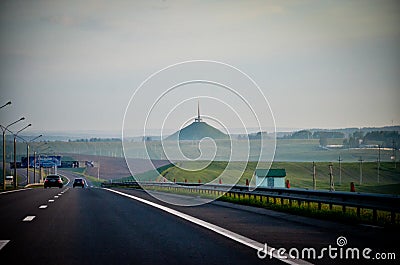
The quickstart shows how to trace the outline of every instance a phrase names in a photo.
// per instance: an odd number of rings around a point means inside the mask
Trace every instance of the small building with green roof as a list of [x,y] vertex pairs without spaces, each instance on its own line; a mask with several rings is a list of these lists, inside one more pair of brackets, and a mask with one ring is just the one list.
[[256,186],[258,187],[273,188],[285,188],[285,184],[286,170],[284,169],[256,169],[254,173],[254,174],[256,181]]

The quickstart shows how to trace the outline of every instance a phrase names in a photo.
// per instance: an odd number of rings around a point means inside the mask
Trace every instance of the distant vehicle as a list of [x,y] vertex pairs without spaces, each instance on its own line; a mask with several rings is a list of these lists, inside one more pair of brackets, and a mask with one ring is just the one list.
[[85,165],[88,167],[94,167],[94,162],[92,161],[85,161]]
[[81,186],[83,189],[85,186],[85,181],[81,178],[76,178],[74,179],[73,188],[75,188],[75,186]]
[[6,185],[13,185],[13,176],[9,175],[10,176],[6,176]]
[[45,180],[44,183],[44,188],[53,187],[57,187],[62,188],[63,186],[63,182],[61,176],[57,175],[48,175]]

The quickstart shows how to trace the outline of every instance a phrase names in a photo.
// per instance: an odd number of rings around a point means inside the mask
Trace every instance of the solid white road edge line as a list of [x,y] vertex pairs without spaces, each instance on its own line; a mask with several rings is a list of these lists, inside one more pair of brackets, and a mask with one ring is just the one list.
[[0,250],[7,244],[11,241],[9,240],[0,240]]
[[36,216],[27,216],[21,221],[25,222],[29,222],[33,220]]
[[3,194],[16,192],[30,190],[33,188],[27,188],[25,189],[12,190],[10,191],[0,192],[0,194]]
[[[265,245],[256,241],[241,235],[202,220],[169,208],[138,197],[117,191],[106,188],[103,189],[126,197],[127,197],[141,202],[162,210],[186,220],[203,227],[215,232],[226,237],[245,245],[258,251],[265,248]],[[304,260],[298,259],[292,259],[288,256],[284,257],[278,254],[275,248],[268,246],[267,249],[267,253],[272,253],[273,257],[285,263],[294,265],[301,264],[313,264]],[[274,251],[271,250],[274,249]]]

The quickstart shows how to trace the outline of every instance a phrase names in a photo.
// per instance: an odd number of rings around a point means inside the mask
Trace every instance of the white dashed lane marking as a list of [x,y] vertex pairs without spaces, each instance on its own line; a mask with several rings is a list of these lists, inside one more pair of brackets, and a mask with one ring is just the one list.
[[35,217],[36,216],[27,216],[21,221],[25,222],[29,222],[32,221]]
[[42,205],[38,207],[41,209],[45,209],[49,206],[45,205]]
[[0,250],[11,241],[9,240],[0,240]]
[[51,198],[48,202],[52,203],[53,202],[55,201],[52,199]]

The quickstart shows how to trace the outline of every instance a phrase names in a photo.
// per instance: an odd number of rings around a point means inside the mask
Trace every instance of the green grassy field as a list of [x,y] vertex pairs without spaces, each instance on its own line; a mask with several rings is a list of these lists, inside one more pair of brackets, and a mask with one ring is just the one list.
[[[64,168],[63,171],[68,171],[73,172],[82,176],[83,177],[84,177],[91,181],[92,184],[96,187],[100,187],[101,183],[107,180],[101,179],[96,178],[98,177],[88,175],[86,171],[86,168]],[[71,181],[73,181],[72,178]]]
[[[357,192],[400,194],[400,167],[394,168],[394,164],[389,162],[381,163],[379,184],[377,178],[377,163],[368,162],[362,164],[362,185],[360,185],[360,163],[341,163],[342,173],[340,185],[339,183],[339,167],[338,163],[333,163],[333,173],[335,186],[335,190],[340,191],[350,191],[350,182],[354,182]],[[227,166],[227,162],[220,162],[216,161],[211,163],[207,168],[197,171],[187,171],[174,166],[161,171],[161,175],[171,181],[184,182],[185,180],[197,183],[200,179],[202,183],[210,182],[219,176]],[[312,163],[308,162],[274,162],[271,168],[284,168],[287,173],[287,178],[290,182],[292,188],[301,188],[312,189]],[[318,162],[316,165],[316,171],[317,189],[321,190],[325,190],[329,189],[329,162]],[[234,176],[241,173],[241,168],[246,164],[243,162],[233,162],[232,170],[226,174],[228,176],[221,181],[227,184],[232,182]],[[250,181],[256,166],[256,162],[249,162],[246,167],[238,183],[244,185],[247,179]],[[185,163],[196,163],[194,162],[182,162],[179,166],[189,166]],[[257,168],[263,168],[262,163]],[[235,173],[235,166],[237,169]]]
[[[336,162],[339,156],[346,162],[357,162],[360,157],[369,162],[373,162],[377,160],[379,152],[375,149],[334,149],[326,150],[319,147],[319,140],[313,139],[307,140],[285,139],[278,139],[276,143],[276,151],[273,161],[304,162]],[[48,142],[47,144],[50,148],[50,153],[64,153],[94,155],[116,157],[123,157],[122,142]],[[125,155],[130,158],[147,158],[149,154],[153,159],[166,159],[166,156],[162,153],[163,148],[159,141],[148,142],[148,149],[144,148],[142,142],[128,142],[124,146]],[[228,140],[217,141],[218,149],[214,160],[221,161],[229,161],[230,145]],[[199,151],[197,143],[187,141],[180,144],[182,151],[187,157],[195,158],[199,155]],[[250,161],[256,161],[259,148],[259,141],[251,141],[252,147],[250,151]],[[272,158],[271,147],[275,143],[273,140],[266,140],[267,147],[267,154],[260,160],[271,161]],[[381,150],[381,161],[387,162],[391,161],[392,150]],[[26,145],[23,143],[17,143],[17,157],[26,156]],[[247,141],[235,141],[239,148],[240,152],[247,153]],[[205,144],[201,146],[203,152],[214,152],[214,146],[210,144]],[[338,144],[342,143],[343,139],[329,139],[328,144]],[[239,159],[233,157],[233,160],[247,161],[247,156],[243,155],[242,158],[239,154]],[[42,143],[31,143],[31,155],[33,150]],[[8,149],[7,160],[11,161],[12,157],[11,149]]]
[[[307,140],[285,139],[278,139],[272,168],[285,168],[292,187],[299,188],[312,188],[312,161],[316,161],[317,181],[317,189],[329,189],[329,163],[333,162],[333,173],[336,190],[349,191],[350,181],[355,183],[356,191],[365,192],[388,193],[400,194],[400,164],[396,170],[391,160],[392,150],[381,150],[381,159],[380,180],[378,184],[377,160],[379,152],[375,149],[336,149],[326,150],[319,147],[319,141],[315,139]],[[123,157],[122,142],[48,142],[47,144],[50,148],[50,153],[64,153],[64,160],[72,159],[72,154],[83,154],[116,157]],[[211,165],[204,170],[194,172],[184,171],[173,167],[162,169],[162,175],[170,180],[196,182],[200,179],[202,183],[208,182],[214,179],[223,172],[227,164],[225,157],[229,146],[228,141],[219,141],[221,149]],[[160,141],[149,142],[148,150],[144,149],[142,142],[129,142],[124,147],[125,154],[131,158],[147,158],[148,151],[152,158],[165,159]],[[235,182],[237,176],[245,169],[238,184],[245,184],[247,179],[251,179],[256,166],[256,162],[234,162],[231,168],[225,172],[222,182],[227,183]],[[182,151],[189,157],[195,158],[200,153],[196,142],[186,141],[181,144]],[[17,159],[26,155],[26,145],[18,142],[17,149]],[[253,141],[250,156],[250,160],[257,158],[257,141]],[[360,171],[358,160],[362,157],[363,161],[363,184],[359,185]],[[150,172],[138,176],[144,180],[155,179],[155,175]],[[339,179],[339,166],[337,161],[340,155],[342,161],[342,180],[340,186]],[[344,139],[329,139],[328,144],[341,144]],[[206,152],[212,149],[213,145],[203,145],[201,151]],[[246,149],[245,141],[238,141],[238,147]],[[43,143],[31,143],[31,151],[34,149]],[[11,153],[7,155],[7,161],[11,161],[12,157]],[[267,140],[266,144],[273,144],[273,140]],[[189,164],[194,162],[184,162]],[[264,167],[260,164],[259,168]],[[265,159],[261,161],[270,161]],[[235,161],[243,161],[239,159]]]

